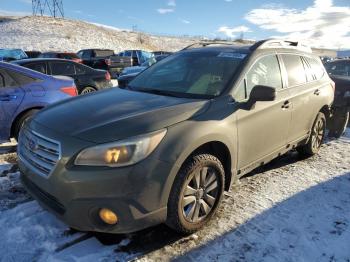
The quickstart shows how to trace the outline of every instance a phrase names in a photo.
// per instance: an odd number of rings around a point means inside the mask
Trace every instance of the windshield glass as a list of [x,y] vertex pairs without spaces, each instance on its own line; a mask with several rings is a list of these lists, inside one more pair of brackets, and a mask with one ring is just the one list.
[[193,97],[212,97],[220,95],[246,55],[238,53],[230,52],[211,51],[205,52],[202,51],[198,52],[180,52],[160,61],[136,77],[129,85],[130,89],[146,92],[161,93],[169,93],[184,94],[187,98],[189,94]]
[[27,55],[20,49],[0,49],[0,57],[3,58],[23,59],[27,58]]

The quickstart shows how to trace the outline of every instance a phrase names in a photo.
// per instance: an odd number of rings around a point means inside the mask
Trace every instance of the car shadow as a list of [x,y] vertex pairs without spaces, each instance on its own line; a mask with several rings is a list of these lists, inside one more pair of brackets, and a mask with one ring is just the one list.
[[342,175],[304,190],[283,201],[278,203],[244,223],[217,237],[191,250],[175,259],[177,261],[250,261],[350,261],[350,255],[349,243],[350,239],[350,171]]
[[[140,254],[145,255],[178,241],[183,242],[190,241],[192,237],[185,236],[177,233],[165,225],[159,225],[132,234],[126,235],[121,234],[119,235],[104,233],[89,233],[104,245],[117,245],[115,252],[118,253],[120,252],[128,254],[134,259],[133,254]],[[263,166],[256,169],[241,178],[244,178],[254,176],[267,171],[280,168],[280,167],[294,163],[304,159],[295,151],[292,151],[275,159]],[[125,239],[129,240],[128,244],[124,245],[119,245]]]

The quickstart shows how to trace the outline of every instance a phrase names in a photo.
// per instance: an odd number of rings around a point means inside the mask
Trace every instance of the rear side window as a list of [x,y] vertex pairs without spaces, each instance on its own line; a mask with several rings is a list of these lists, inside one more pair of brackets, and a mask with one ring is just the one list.
[[5,69],[0,69],[0,87],[14,87],[18,86],[18,84],[8,73]]
[[246,77],[246,96],[248,97],[250,93],[254,86],[259,85],[269,86],[274,88],[278,90],[282,88],[282,83],[281,72],[278,60],[276,55],[269,55],[261,58],[255,63],[248,73]]
[[40,72],[46,74],[46,67],[45,63],[29,63],[31,64],[27,64],[24,66],[35,71]]
[[88,68],[84,66],[80,65],[74,65],[75,67],[76,74],[79,75],[84,74],[88,72]]
[[65,62],[52,62],[51,65],[51,71],[52,75],[73,75],[75,74],[75,70],[74,65],[73,63]]
[[282,56],[287,73],[288,77],[288,85],[289,87],[298,85],[306,83],[306,73],[300,56],[296,55],[288,54],[283,54]]
[[114,51],[112,50],[96,50],[94,51],[95,57],[106,57],[114,55]]
[[306,59],[310,66],[312,72],[316,79],[317,80],[321,79],[324,75],[325,74],[325,70],[323,65],[321,61],[317,59],[313,58],[311,58],[307,57]]
[[21,73],[14,71],[10,70],[8,71],[10,75],[15,81],[21,85],[25,85],[30,84],[34,82],[38,81],[38,79],[31,77]]

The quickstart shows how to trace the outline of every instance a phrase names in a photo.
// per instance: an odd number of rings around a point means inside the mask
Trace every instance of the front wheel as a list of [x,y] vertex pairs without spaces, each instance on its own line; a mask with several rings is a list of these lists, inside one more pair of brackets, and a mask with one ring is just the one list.
[[314,123],[310,132],[310,136],[306,144],[301,146],[297,148],[297,151],[304,157],[309,157],[317,153],[318,153],[319,150],[321,146],[325,135],[326,123],[326,118],[324,114],[325,113],[319,112],[314,122]]
[[208,154],[200,154],[194,156],[183,165],[174,182],[168,202],[168,214],[166,223],[168,226],[181,233],[188,234],[195,232],[205,225],[215,213],[221,201],[224,189],[224,181],[225,177],[224,169],[219,159],[212,155]]

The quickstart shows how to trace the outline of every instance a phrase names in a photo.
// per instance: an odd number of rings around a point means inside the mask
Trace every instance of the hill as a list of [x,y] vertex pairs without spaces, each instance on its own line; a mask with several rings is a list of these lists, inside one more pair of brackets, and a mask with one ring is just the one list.
[[26,16],[24,17],[0,17],[0,48],[21,48],[25,50],[54,51],[71,51],[75,52],[84,48],[105,48],[112,49],[118,52],[127,49],[163,50],[176,51],[198,40],[194,38],[158,36],[124,30],[112,27],[75,20],[64,19],[60,18]]

